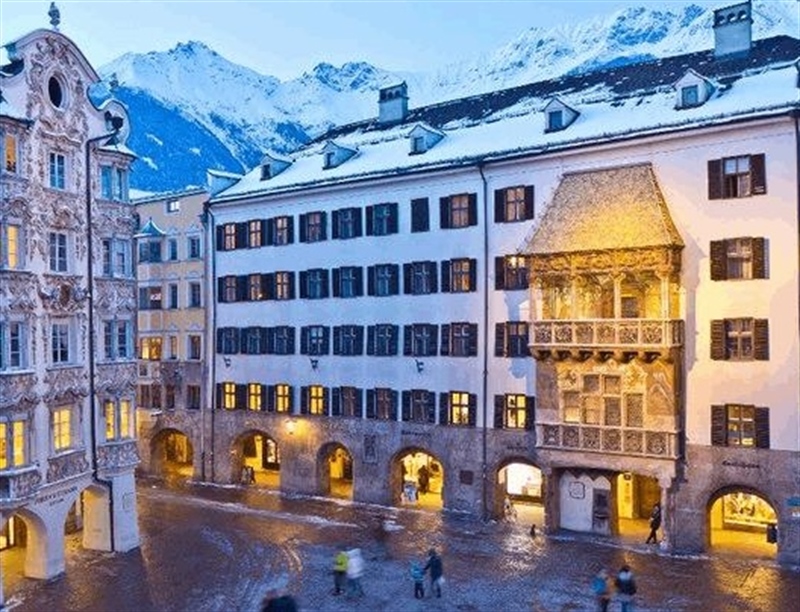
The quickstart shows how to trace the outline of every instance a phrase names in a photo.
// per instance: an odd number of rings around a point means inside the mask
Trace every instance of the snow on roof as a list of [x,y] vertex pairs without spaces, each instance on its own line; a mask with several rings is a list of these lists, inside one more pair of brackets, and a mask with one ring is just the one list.
[[583,251],[594,251],[618,248],[627,249],[663,246],[683,246],[683,242],[670,216],[651,164],[647,163],[607,169],[565,174],[553,195],[552,203],[547,209],[526,250],[532,255]]
[[243,177],[243,175],[239,173],[235,173],[222,170],[214,169],[207,169],[207,174],[224,178],[239,179]]
[[159,238],[165,236],[166,234],[163,230],[158,227],[151,216],[146,223],[139,232],[135,234],[134,238]]
[[[645,67],[554,80],[419,109],[409,117],[408,123],[378,128],[371,121],[335,128],[296,153],[291,167],[268,182],[261,181],[259,169],[248,172],[240,181],[211,198],[212,204],[230,199],[329,185],[363,178],[404,174],[417,170],[449,167],[550,151],[631,136],[704,126],[740,118],[764,116],[800,107],[794,63],[800,53],[800,41],[785,37],[762,41],[763,53],[757,57],[714,65],[707,52],[663,60]],[[717,95],[701,106],[675,110],[675,69],[684,72],[690,60],[723,83]],[[407,141],[409,126],[420,122],[419,115],[426,114],[450,118],[441,128],[448,136],[435,147],[421,155],[409,156]],[[547,133],[543,109],[553,99],[555,83],[559,86],[559,98],[581,113],[566,130]],[[360,154],[335,167],[322,171],[318,159],[321,142],[329,143],[335,138],[336,144],[357,150]],[[645,79],[647,72],[658,72],[657,78]]]

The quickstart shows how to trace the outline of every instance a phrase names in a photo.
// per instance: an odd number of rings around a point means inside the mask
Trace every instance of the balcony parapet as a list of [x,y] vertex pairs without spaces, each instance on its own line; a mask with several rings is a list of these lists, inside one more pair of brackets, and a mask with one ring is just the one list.
[[136,439],[130,439],[128,440],[110,442],[99,446],[97,450],[97,456],[98,468],[106,470],[113,470],[131,468],[135,466],[139,463],[139,456],[137,450]]
[[19,467],[0,471],[0,510],[4,510],[24,502],[33,498],[39,490],[42,479],[37,465],[30,465]]
[[684,324],[683,320],[661,319],[582,319],[580,320],[542,320],[532,322],[532,338],[530,345],[533,356],[538,359],[554,358],[558,359],[573,358],[583,360],[592,356],[604,358],[614,357],[620,360],[626,360],[638,356],[646,360],[651,360],[658,357],[670,358],[672,349],[684,346]]
[[564,424],[538,424],[537,428],[541,442],[537,447],[564,451],[593,452],[607,454],[670,459],[677,459],[679,455],[679,438],[677,432],[600,426],[596,425]]

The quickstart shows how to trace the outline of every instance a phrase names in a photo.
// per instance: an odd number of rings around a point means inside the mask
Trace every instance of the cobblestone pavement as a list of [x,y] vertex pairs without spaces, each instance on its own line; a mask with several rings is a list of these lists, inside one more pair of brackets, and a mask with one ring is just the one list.
[[[486,523],[459,515],[356,504],[313,498],[289,498],[263,489],[193,485],[177,488],[144,479],[139,486],[140,549],[122,555],[82,550],[77,536],[67,536],[67,570],[64,576],[45,583],[21,577],[21,549],[6,551],[2,556],[7,608],[20,612],[74,610],[121,612],[128,611],[258,611],[261,599],[270,586],[286,585],[303,611],[552,611],[594,610],[589,581],[600,567],[615,569],[628,562],[638,580],[637,610],[769,612],[795,611],[800,600],[800,570],[780,568],[771,562],[719,556],[671,557],[643,544],[626,545],[588,536],[564,534],[531,538],[526,525]],[[340,547],[361,547],[366,561],[363,598],[333,597],[331,569],[334,552]],[[408,569],[411,559],[423,560],[429,547],[436,547],[443,554],[446,582],[442,599],[415,600]]]

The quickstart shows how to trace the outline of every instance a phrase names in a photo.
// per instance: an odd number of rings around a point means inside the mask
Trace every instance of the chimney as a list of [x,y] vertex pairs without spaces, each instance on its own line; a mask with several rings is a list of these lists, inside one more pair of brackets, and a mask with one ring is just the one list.
[[408,103],[407,86],[405,82],[383,88],[379,90],[379,123],[392,123],[404,121],[408,114]]
[[741,3],[714,11],[714,22],[713,26],[715,41],[714,56],[718,58],[734,54],[747,54],[751,48],[752,38],[752,13],[751,1]]

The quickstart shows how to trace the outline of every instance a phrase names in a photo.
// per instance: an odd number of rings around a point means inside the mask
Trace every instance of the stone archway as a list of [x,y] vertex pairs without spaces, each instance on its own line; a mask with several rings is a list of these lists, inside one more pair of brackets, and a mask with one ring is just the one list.
[[321,447],[317,457],[317,473],[318,491],[322,495],[344,499],[353,499],[354,483],[354,473],[353,456],[347,447],[338,442],[331,442]]
[[421,447],[407,447],[397,452],[391,459],[390,470],[390,486],[392,502],[397,505],[408,505],[433,510],[440,510],[444,507],[445,495],[445,471],[442,463],[437,457]]
[[[527,525],[536,525],[542,528],[545,524],[546,486],[544,474],[536,464],[529,459],[521,457],[512,457],[504,460],[499,464],[496,473],[492,511],[493,516],[499,519],[506,519]],[[506,497],[510,508],[510,513],[506,509]]]
[[251,484],[272,489],[280,489],[280,469],[281,461],[280,450],[276,440],[263,430],[248,430],[237,437],[233,442],[232,453],[234,459],[232,467],[232,481],[244,484]]
[[180,430],[173,428],[165,428],[152,437],[150,444],[150,469],[152,474],[164,477],[192,478],[194,474],[194,448],[188,436]]
[[773,558],[777,557],[778,539],[777,527],[779,519],[775,506],[764,493],[747,486],[731,485],[720,489],[710,496],[706,509],[707,527],[706,547],[728,554],[750,558]]

